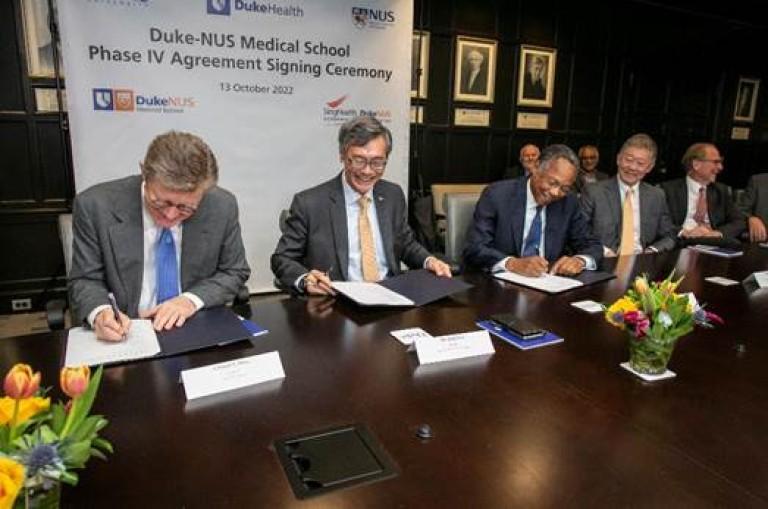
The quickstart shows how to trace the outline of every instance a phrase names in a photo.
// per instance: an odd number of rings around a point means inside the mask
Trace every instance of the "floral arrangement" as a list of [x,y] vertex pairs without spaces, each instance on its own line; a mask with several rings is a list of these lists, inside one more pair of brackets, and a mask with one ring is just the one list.
[[706,310],[696,300],[692,294],[681,294],[676,291],[683,278],[673,280],[673,273],[662,281],[649,282],[647,276],[643,275],[636,278],[633,284],[624,295],[607,308],[604,316],[608,322],[630,334],[630,364],[633,369],[641,373],[656,374],[664,372],[677,339],[691,332],[695,325],[711,328],[715,323],[721,324],[725,323],[718,315]]
[[106,460],[105,453],[112,453],[112,445],[97,434],[109,423],[103,416],[89,414],[101,380],[103,368],[99,366],[92,378],[89,367],[64,367],[60,373],[60,387],[70,400],[51,404],[47,389],[40,389],[41,374],[25,364],[15,364],[5,377],[3,387],[5,397],[0,398],[0,509],[32,506],[31,501],[52,492],[58,497],[60,483],[75,485],[79,478],[72,469],[84,468],[91,455]]

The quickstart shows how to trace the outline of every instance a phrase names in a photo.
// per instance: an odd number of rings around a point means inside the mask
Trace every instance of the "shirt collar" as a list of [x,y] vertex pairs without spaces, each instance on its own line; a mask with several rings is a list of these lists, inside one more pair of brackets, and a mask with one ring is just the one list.
[[532,179],[528,177],[526,185],[527,192],[526,205],[526,209],[534,209],[539,206],[535,199],[534,194],[533,196],[531,185]]
[[704,185],[696,181],[688,175],[687,174],[686,179],[687,188],[690,194],[691,193],[697,194],[698,193],[700,188],[702,187],[706,187],[706,185]]
[[621,180],[617,174],[616,180],[617,179],[618,184],[621,196],[625,196],[628,189],[632,189],[634,195],[636,196],[638,192],[640,182],[637,182],[634,186],[630,186]]
[[[343,169],[340,176],[341,180],[345,199],[345,203],[349,204],[353,204],[357,203],[360,197],[363,196],[352,188],[347,181],[344,174]],[[364,195],[367,196],[373,201],[373,188]]]

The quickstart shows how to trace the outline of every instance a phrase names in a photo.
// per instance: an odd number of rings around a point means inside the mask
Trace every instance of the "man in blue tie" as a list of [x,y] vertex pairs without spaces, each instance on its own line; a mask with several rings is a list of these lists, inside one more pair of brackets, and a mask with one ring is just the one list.
[[[99,338],[106,340],[120,340],[130,328],[130,317],[150,318],[156,331],[180,326],[199,309],[224,304],[233,299],[250,274],[241,237],[236,199],[232,194],[217,186],[218,169],[215,157],[206,143],[195,135],[172,131],[156,137],[151,143],[141,166],[141,174],[99,184],[77,195],[73,205],[73,258],[69,281],[70,302],[75,320],[92,326]],[[116,313],[110,305],[110,293],[120,311]]]
[[538,167],[530,176],[496,182],[486,188],[476,206],[473,224],[468,235],[464,258],[467,265],[495,272],[506,270],[529,276],[538,276],[546,272],[565,275],[575,275],[585,270],[595,270],[602,257],[602,244],[592,233],[581,211],[575,194],[571,192],[576,179],[579,162],[572,150],[564,145],[551,145],[542,151]]

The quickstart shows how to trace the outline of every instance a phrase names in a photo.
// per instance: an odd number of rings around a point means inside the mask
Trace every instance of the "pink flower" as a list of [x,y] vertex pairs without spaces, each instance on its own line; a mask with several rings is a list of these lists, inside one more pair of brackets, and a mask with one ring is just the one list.
[[714,313],[709,311],[705,311],[705,315],[708,322],[714,322],[720,325],[724,325],[724,320],[718,315]]

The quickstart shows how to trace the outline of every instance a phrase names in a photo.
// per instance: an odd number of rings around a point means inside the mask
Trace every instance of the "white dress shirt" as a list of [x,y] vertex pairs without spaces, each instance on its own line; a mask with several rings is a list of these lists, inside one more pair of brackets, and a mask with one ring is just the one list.
[[[360,211],[359,199],[363,196],[355,191],[348,183],[342,171],[341,179],[343,188],[347,221],[348,243],[348,258],[347,281],[363,281],[360,241],[358,222]],[[373,237],[376,255],[379,279],[384,279],[389,272],[376,210],[376,200],[371,189],[366,194],[370,199],[370,204],[367,211]]]

